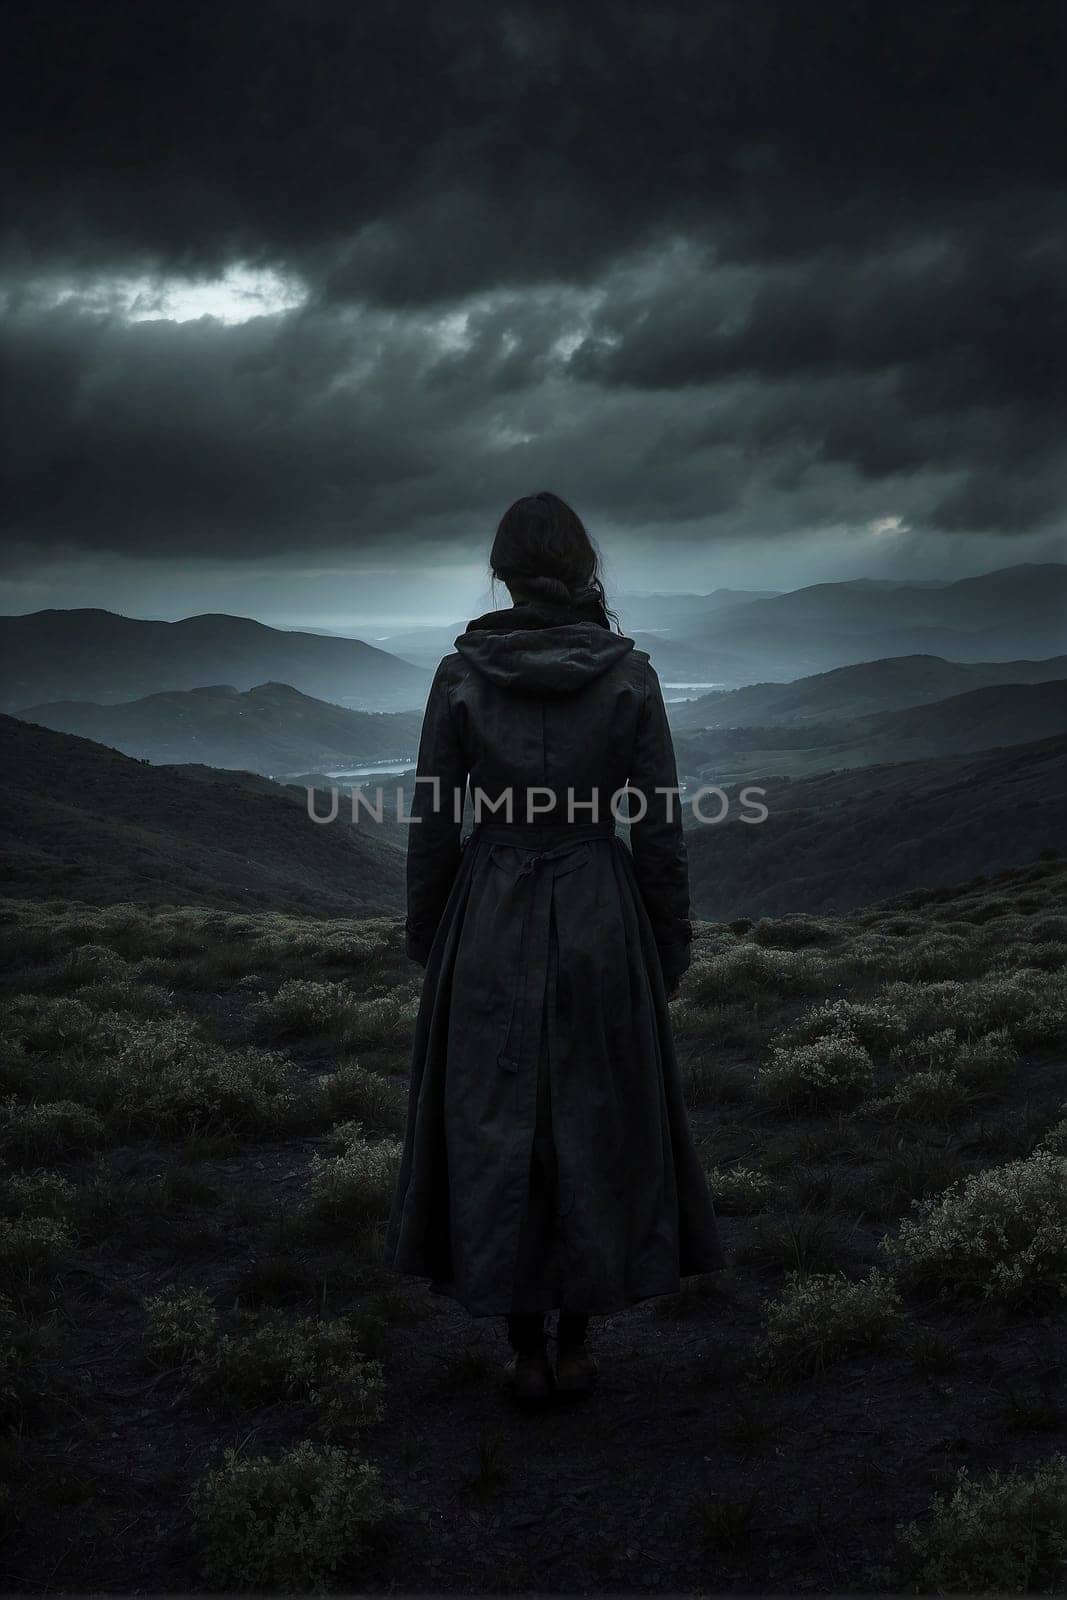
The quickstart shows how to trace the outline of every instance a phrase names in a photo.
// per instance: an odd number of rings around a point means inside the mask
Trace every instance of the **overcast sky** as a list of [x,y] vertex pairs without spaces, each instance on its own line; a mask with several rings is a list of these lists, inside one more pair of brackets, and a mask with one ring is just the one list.
[[1063,559],[1064,188],[1062,179],[1063,5],[1042,0],[736,0],[673,4],[379,5],[346,0],[92,0],[32,0],[5,24],[6,207],[2,258],[9,526],[0,610],[85,605],[166,618],[209,609],[319,626],[453,619],[483,608],[491,534],[511,499],[547,487],[571,500],[602,547],[609,589],[783,588],[848,576],[959,576],[1021,561]]

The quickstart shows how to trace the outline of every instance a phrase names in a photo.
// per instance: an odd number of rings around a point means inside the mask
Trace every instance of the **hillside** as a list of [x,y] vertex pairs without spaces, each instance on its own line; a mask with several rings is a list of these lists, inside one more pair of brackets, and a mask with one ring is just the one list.
[[669,639],[699,649],[706,664],[705,680],[736,687],[773,678],[792,679],[854,663],[916,653],[940,655],[959,662],[1046,657],[1067,653],[1067,564],[1049,563],[1020,565],[941,585],[860,586],[848,583],[824,583],[724,608],[704,619],[670,631]]
[[22,709],[19,717],[59,731],[94,739],[140,759],[169,764],[190,762],[283,775],[320,767],[326,771],[396,759],[401,766],[410,762],[419,742],[421,713],[362,712],[326,703],[281,683],[264,683],[243,693],[227,685],[161,692],[123,705],[101,705],[85,700],[46,703]]
[[99,609],[43,611],[23,616],[0,617],[0,707],[10,711],[44,702],[86,700],[112,705],[164,691],[193,689],[207,685],[232,685],[241,692],[266,682],[286,683],[305,694],[342,706],[368,710],[409,710],[422,708],[430,679],[426,671],[360,640],[273,629],[249,618],[224,615],[202,615],[171,622],[130,618]]
[[679,770],[690,781],[725,782],[770,772],[796,777],[837,769],[948,756],[1040,739],[1067,732],[1067,679],[1036,683],[994,684],[927,704],[840,721],[733,728],[678,734],[675,744]]
[[[725,1271],[688,1276],[678,1290],[593,1319],[589,1338],[602,1372],[595,1395],[530,1416],[504,1388],[505,1327],[383,1266],[382,1242],[399,1169],[422,973],[405,955],[400,919],[317,918],[182,907],[58,907],[5,898],[0,1197],[6,1246],[0,1492],[4,1593],[131,1596],[308,1590],[293,1562],[341,1547],[340,1595],[1040,1595],[1060,1592],[1067,1434],[1064,1349],[1067,1200],[1063,1184],[1067,860],[1028,849],[1016,865],[989,878],[896,896],[843,915],[697,924],[693,961],[669,1010],[688,1114],[727,1252]],[[190,1497],[230,1446],[272,1460],[341,1442],[369,1464],[388,1500],[357,1501],[359,1544],[348,1549],[350,1501],[321,1497],[324,1520],[298,1520],[316,1478],[258,1475],[256,1495],[219,1505],[233,1579],[204,1578],[205,1531]],[[242,1577],[271,1492],[284,1510],[277,1580],[253,1586]],[[900,1535],[911,1526],[934,1540],[924,1567]],[[1065,1468],[1037,1494],[1035,1475],[1056,1451]],[[982,1487],[1003,1473],[1011,1500]],[[942,1514],[956,1491],[966,1520]]]
[[809,723],[848,719],[918,705],[991,684],[1044,682],[1067,677],[1067,654],[1044,660],[954,662],[937,655],[914,654],[856,663],[785,682],[754,683],[738,689],[712,692],[670,706],[671,728],[682,731],[781,724],[802,726]]
[[835,582],[812,585],[748,603],[720,614],[718,621],[727,626],[741,614],[748,623],[823,628],[860,635],[889,628],[947,628],[968,633],[991,629],[1054,628],[1064,631],[1067,605],[1067,563],[1026,563],[932,587],[904,584],[888,588]]
[[[694,915],[714,919],[851,909],[871,899],[919,887],[939,887],[1027,859],[1046,846],[1067,850],[1067,734],[1028,743],[938,760],[877,765],[798,779],[771,776],[757,781],[770,814],[762,823],[742,822],[734,786],[724,786],[732,801],[727,822],[717,825],[688,822],[686,834]],[[705,803],[708,816],[721,808],[714,796]]]
[[260,793],[242,780],[201,782],[172,768],[151,766],[87,740],[0,715],[0,850],[8,893],[24,897],[78,900],[101,905],[124,899],[146,905],[182,904],[353,916],[395,913],[402,900],[403,857],[382,835],[343,825],[317,825],[309,819],[303,793],[274,786]]

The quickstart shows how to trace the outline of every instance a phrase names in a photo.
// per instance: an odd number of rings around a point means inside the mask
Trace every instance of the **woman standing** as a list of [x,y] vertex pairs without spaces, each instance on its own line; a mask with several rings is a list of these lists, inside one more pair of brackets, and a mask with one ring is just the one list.
[[[679,1290],[681,1277],[725,1266],[715,1213],[689,1128],[667,1007],[690,960],[688,875],[674,752],[658,679],[647,654],[610,625],[596,551],[575,511],[555,495],[543,493],[518,500],[501,520],[490,556],[492,576],[506,583],[514,604],[472,619],[436,669],[424,715],[407,855],[407,951],[426,970],[414,1037],[406,1139],[387,1233],[386,1262],[400,1272],[429,1277],[433,1291],[455,1297],[474,1316],[503,1316],[515,1355],[511,1371],[517,1397],[534,1401],[591,1387],[599,1367],[585,1344],[588,1318]],[[545,1315],[558,1308],[556,1370],[547,1360]],[[473,830],[461,840],[465,788],[470,783]],[[629,850],[615,831],[630,814]]]

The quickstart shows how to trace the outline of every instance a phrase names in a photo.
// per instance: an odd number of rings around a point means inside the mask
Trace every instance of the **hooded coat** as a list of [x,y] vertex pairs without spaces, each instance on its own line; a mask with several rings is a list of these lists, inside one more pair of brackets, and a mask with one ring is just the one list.
[[[432,1291],[456,1298],[475,1316],[561,1308],[600,1315],[679,1289],[681,1278],[725,1266],[714,1207],[690,1132],[666,997],[691,960],[688,879],[674,753],[659,680],[647,653],[609,628],[603,610],[524,602],[472,619],[435,671],[424,714],[407,853],[407,954],[426,968],[413,1040],[406,1136],[386,1236],[385,1263],[400,1272],[430,1278]],[[626,818],[625,786],[638,790],[625,845],[614,824]],[[467,785],[474,827],[462,836]]]

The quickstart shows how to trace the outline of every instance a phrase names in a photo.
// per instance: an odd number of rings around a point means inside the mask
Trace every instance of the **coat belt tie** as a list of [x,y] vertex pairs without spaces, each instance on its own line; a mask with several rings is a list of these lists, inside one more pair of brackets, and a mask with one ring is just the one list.
[[[520,927],[519,954],[512,986],[511,1002],[504,1040],[497,1057],[498,1066],[509,1073],[518,1071],[522,1059],[531,972],[535,965],[546,968],[541,974],[542,984],[547,976],[547,925],[544,931],[544,948],[537,952],[537,962],[532,961],[529,946],[535,905],[546,910],[554,877],[584,865],[591,857],[589,846],[595,842],[606,842],[614,839],[614,830],[593,824],[572,829],[575,837],[565,838],[547,848],[537,849],[511,842],[515,835],[508,836],[508,843],[494,842],[491,829],[484,830],[484,836],[490,841],[490,858],[511,875],[514,890],[525,898]],[[517,866],[507,855],[515,849],[529,851]],[[549,871],[540,871],[547,863]]]

